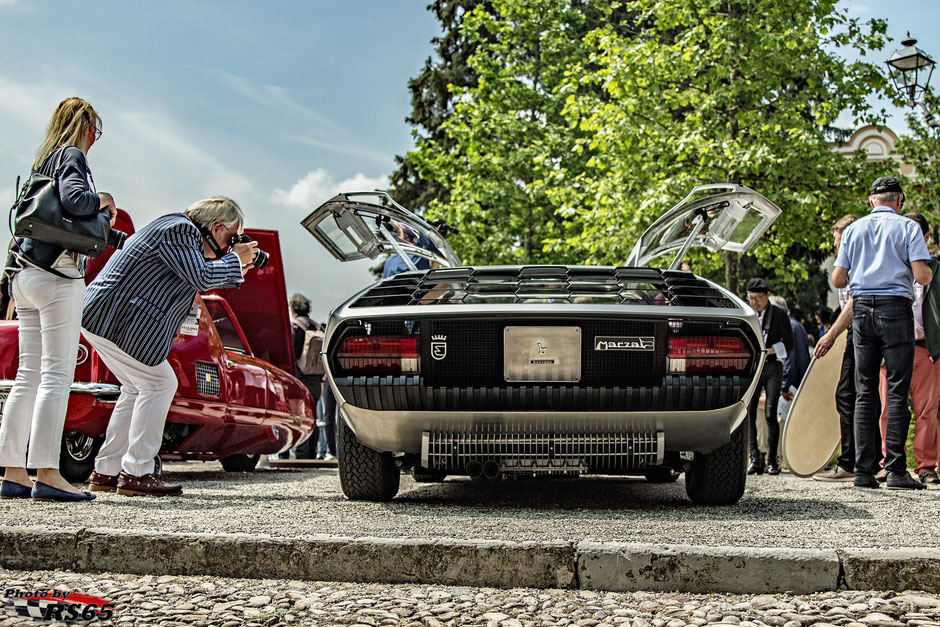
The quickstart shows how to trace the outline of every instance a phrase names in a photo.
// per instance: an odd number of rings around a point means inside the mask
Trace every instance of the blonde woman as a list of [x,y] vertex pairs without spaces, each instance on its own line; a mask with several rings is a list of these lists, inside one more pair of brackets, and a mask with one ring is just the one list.
[[[61,501],[81,501],[94,499],[94,495],[75,489],[59,473],[59,454],[70,389],[77,358],[83,296],[85,287],[73,253],[58,246],[27,238],[19,238],[8,259],[6,271],[12,275],[11,291],[19,321],[19,367],[15,381],[4,407],[0,431],[0,466],[6,468],[0,491],[0,497]],[[79,98],[68,98],[58,105],[49,124],[45,140],[39,150],[33,169],[47,176],[56,176],[63,209],[75,215],[90,215],[99,211],[110,211],[112,225],[116,216],[114,200],[108,193],[96,193],[85,155],[101,134],[101,119],[89,103]],[[35,484],[28,475],[27,468],[38,470]],[[64,278],[46,270],[42,265],[70,278]]]

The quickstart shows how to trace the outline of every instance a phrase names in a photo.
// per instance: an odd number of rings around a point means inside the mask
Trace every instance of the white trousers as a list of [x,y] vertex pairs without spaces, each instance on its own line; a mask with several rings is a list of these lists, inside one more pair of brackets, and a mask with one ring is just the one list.
[[[19,364],[15,382],[4,405],[0,431],[0,467],[58,468],[61,443],[70,390],[76,365],[85,281],[64,279],[40,269],[29,267],[15,274],[12,283],[12,292],[19,321],[18,341],[19,351]],[[53,266],[65,274],[80,276],[70,256],[64,255]]]
[[152,473],[154,469],[154,458],[159,452],[168,411],[177,390],[178,382],[174,371],[166,360],[154,367],[148,366],[130,356],[109,340],[83,330],[85,338],[97,352],[102,361],[121,383],[121,393],[110,418],[105,441],[95,461],[95,469],[99,474],[116,475],[123,471],[129,475],[140,476]]

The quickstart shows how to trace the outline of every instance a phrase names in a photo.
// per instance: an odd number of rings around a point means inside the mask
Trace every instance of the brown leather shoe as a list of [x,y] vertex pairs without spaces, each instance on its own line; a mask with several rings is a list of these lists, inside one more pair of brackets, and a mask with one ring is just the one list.
[[93,472],[89,479],[89,491],[113,491],[117,488],[118,482],[118,475],[105,475],[93,470]]
[[118,477],[117,486],[117,494],[131,496],[139,495],[162,496],[176,496],[182,494],[182,486],[178,484],[167,484],[152,474],[137,476],[130,475],[122,471]]

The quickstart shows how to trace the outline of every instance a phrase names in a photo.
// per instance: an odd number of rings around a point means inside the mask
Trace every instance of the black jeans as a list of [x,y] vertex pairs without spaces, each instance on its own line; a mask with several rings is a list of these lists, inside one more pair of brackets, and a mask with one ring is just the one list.
[[835,395],[836,408],[840,418],[841,444],[841,452],[837,462],[840,467],[849,472],[853,472],[855,467],[855,450],[854,421],[856,397],[855,374],[855,358],[852,328],[846,330],[846,345],[842,360],[840,375]]
[[885,439],[885,470],[900,474],[906,472],[905,443],[910,421],[910,415],[907,404],[913,367],[914,343],[914,328],[911,301],[902,297],[880,296],[861,296],[853,299],[853,327],[856,368],[856,395],[855,416],[856,474],[872,475],[878,472],[881,457],[879,377],[882,358],[887,372],[887,421]]
[[783,377],[783,363],[774,357],[772,361],[766,361],[760,375],[758,385],[750,402],[748,413],[749,439],[749,448],[751,460],[757,459],[759,453],[757,441],[756,419],[761,389],[765,389],[765,418],[768,429],[768,464],[777,465],[777,451],[779,439],[779,427],[777,412]]

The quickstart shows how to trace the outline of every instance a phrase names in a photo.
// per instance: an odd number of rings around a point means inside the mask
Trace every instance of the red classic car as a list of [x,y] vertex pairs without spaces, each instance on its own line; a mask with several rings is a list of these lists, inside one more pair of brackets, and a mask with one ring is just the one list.
[[[294,375],[295,367],[282,260],[276,231],[248,229],[248,233],[271,258],[263,269],[249,269],[241,289],[213,290],[196,296],[194,308],[182,326],[168,359],[180,383],[167,419],[159,458],[165,460],[220,460],[226,471],[253,471],[261,455],[281,452],[303,441],[314,430],[315,402],[305,386]],[[60,458],[60,472],[72,482],[82,482],[89,476],[119,392],[119,383],[82,337],[70,398]],[[0,319],[0,406],[10,391],[18,366],[17,321]],[[115,228],[131,233],[135,230],[129,216],[122,211]],[[89,271],[96,274],[113,250],[90,262]]]

